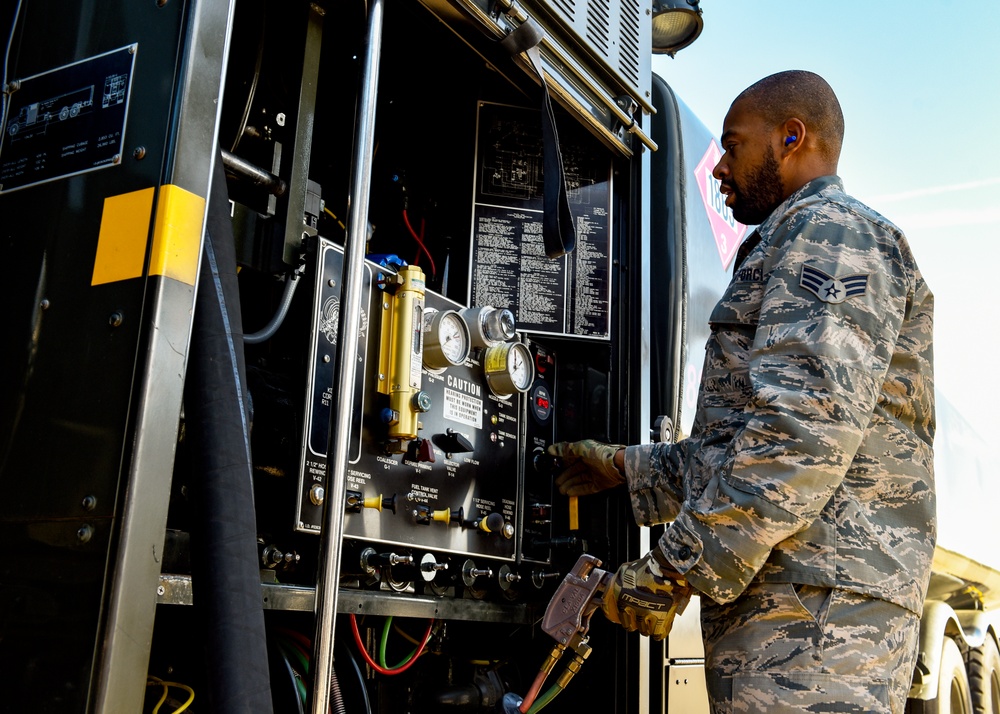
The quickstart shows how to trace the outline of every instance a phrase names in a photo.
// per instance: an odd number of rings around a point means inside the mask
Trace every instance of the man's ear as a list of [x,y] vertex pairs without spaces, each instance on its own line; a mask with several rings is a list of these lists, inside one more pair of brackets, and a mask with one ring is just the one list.
[[797,118],[792,117],[785,121],[780,128],[781,132],[781,144],[782,148],[786,154],[790,154],[803,145],[806,138],[806,128],[804,122]]

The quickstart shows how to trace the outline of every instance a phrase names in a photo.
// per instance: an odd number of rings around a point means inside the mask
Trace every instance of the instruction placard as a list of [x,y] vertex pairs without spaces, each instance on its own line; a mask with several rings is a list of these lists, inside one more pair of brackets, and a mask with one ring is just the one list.
[[519,330],[608,339],[610,328],[611,255],[610,246],[611,204],[611,163],[604,152],[592,150],[591,137],[574,133],[568,123],[560,137],[570,204],[577,235],[576,250],[555,260],[546,257],[542,235],[543,167],[540,114],[536,110],[481,101],[478,114],[475,193],[473,210],[470,303],[512,309]]

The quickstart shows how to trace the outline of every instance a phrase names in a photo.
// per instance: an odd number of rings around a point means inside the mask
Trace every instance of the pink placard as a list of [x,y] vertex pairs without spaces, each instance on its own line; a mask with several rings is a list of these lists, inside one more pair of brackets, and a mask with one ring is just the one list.
[[722,154],[721,149],[713,137],[706,152],[694,171],[696,180],[724,269],[728,268],[747,230],[746,226],[736,221],[730,208],[725,205],[725,198],[719,191],[720,182],[711,175]]

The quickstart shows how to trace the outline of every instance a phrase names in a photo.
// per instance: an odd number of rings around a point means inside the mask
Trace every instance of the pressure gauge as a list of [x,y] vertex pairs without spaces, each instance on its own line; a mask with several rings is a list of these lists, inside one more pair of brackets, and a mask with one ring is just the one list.
[[531,353],[524,344],[517,342],[510,342],[487,348],[483,360],[483,364],[486,380],[492,392],[499,397],[508,397],[515,391],[523,393],[528,391],[534,379],[535,373]]
[[469,326],[472,338],[472,347],[488,347],[512,340],[515,336],[515,319],[513,313],[508,309],[504,308],[500,309],[490,306],[480,306],[462,309],[461,313]]
[[470,352],[470,336],[469,329],[464,319],[454,310],[425,310],[423,317],[424,342],[423,347],[423,363],[428,370],[441,370],[450,366],[463,364]]

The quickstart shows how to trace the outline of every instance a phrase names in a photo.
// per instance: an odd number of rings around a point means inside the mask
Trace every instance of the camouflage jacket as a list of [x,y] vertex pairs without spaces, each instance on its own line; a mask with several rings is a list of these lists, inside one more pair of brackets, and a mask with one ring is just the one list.
[[624,457],[635,518],[642,525],[671,521],[658,545],[693,586],[718,602],[733,601],[753,579],[837,587],[881,598],[921,613],[936,536],[932,446],[935,425],[932,374],[932,298],[900,229],[844,192],[839,177],[829,176],[810,181],[782,203],[743,245],[731,283],[713,312],[692,436],[673,445],[655,444],[629,447]]

